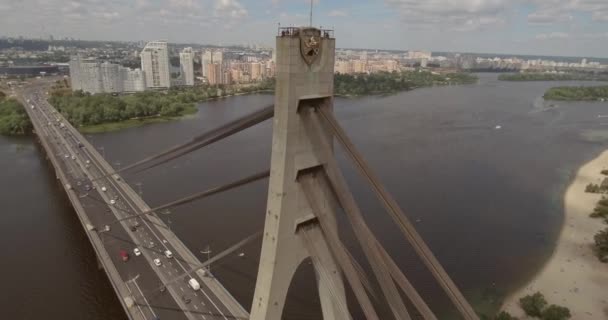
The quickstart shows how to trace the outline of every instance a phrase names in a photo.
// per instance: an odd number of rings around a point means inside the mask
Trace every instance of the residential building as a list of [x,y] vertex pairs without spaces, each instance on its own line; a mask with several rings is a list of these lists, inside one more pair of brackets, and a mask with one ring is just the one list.
[[143,72],[138,69],[132,70],[129,68],[125,68],[117,64],[106,62],[101,63],[93,59],[83,59],[79,56],[72,56],[69,63],[72,88],[73,91],[80,90],[94,94],[99,93],[112,93],[145,91],[145,81]]
[[194,55],[191,47],[183,49],[180,53],[180,71],[183,82],[184,80],[184,85],[189,86],[194,86],[194,76],[193,61]]
[[207,66],[212,63],[212,51],[208,50],[207,50],[202,53],[201,58],[202,72],[202,76],[208,79],[208,70]]
[[146,87],[145,82],[145,77],[143,71],[139,69],[133,69],[121,67],[120,66],[121,78],[123,85],[123,92],[136,92],[145,91]]
[[221,67],[219,63],[209,63],[211,64],[207,64],[207,69],[208,75],[207,77],[209,84],[214,85],[221,84],[222,82],[222,76]]
[[147,88],[152,88],[156,89],[169,88],[171,85],[170,68],[167,41],[151,41],[153,42],[148,42],[140,54],[142,70],[144,71],[145,81]]

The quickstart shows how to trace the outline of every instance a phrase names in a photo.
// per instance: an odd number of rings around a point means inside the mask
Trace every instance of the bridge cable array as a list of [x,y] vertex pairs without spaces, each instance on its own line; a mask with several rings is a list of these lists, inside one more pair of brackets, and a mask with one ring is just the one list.
[[251,183],[268,177],[270,172],[266,170],[232,182],[216,187],[211,188],[204,191],[193,194],[156,207],[149,210],[138,213],[125,217],[117,219],[108,224],[111,225],[123,221],[133,219],[150,214],[154,213],[161,210],[181,205],[205,198],[209,196],[213,195],[239,187]]
[[[236,119],[202,134],[198,135],[184,143],[176,145],[156,154],[141,160],[122,168],[98,177],[90,179],[95,180],[130,170],[147,164],[147,166],[136,171],[137,174],[180,157],[221,140],[273,117],[274,113],[274,105],[269,105],[255,112]],[[150,164],[150,163],[160,159],[159,162]]]
[[[465,319],[477,320],[478,317],[468,302],[450,278],[399,206],[371,170],[368,164],[364,161],[362,156],[357,150],[333,115],[323,108],[317,108],[311,115],[312,121],[316,126],[316,132],[321,132],[321,125],[318,113],[344,148],[362,176],[365,177],[389,214],[423,262]],[[366,241],[372,241],[375,251],[381,253],[381,258],[390,271],[391,275],[399,282],[411,301],[418,307],[420,312],[427,315],[426,319],[432,319],[430,310],[419,297],[409,295],[415,292],[405,277],[377,240],[368,237]],[[327,167],[331,170],[326,170],[333,187],[344,188],[336,183],[342,184],[344,177],[332,176],[339,172],[335,161]],[[337,197],[347,194],[347,203],[355,200],[348,197],[350,193],[345,190],[338,190]],[[347,213],[351,210],[358,211],[357,207],[345,208]]]

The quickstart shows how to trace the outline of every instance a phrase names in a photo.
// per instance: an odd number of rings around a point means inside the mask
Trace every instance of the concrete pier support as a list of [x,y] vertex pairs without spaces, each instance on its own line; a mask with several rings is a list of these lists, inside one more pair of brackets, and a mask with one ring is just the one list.
[[[342,273],[338,268],[316,223],[316,218],[297,179],[299,173],[326,163],[324,157],[334,155],[314,151],[317,147],[306,134],[299,111],[310,112],[311,108],[302,108],[302,106],[312,106],[332,110],[335,40],[328,32],[313,28],[282,28],[276,39],[277,86],[275,92],[275,106],[270,179],[262,250],[250,320],[281,320],[286,296],[294,274],[302,261],[308,257],[312,257],[317,279],[324,319],[350,319],[348,313],[340,312],[336,306],[346,306]],[[330,130],[324,130],[324,134],[331,138]],[[330,203],[323,203],[319,206],[330,206]],[[301,232],[301,228],[306,228],[307,232]]]

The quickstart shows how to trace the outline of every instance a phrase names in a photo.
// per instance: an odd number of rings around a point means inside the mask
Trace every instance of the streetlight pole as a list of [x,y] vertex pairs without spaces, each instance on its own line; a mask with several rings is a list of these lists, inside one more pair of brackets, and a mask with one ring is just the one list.
[[102,152],[102,156],[105,160],[106,156],[105,158],[105,148],[102,146],[97,148]]
[[140,197],[143,196],[142,185],[144,184],[141,182],[137,182],[136,184],[138,187],[138,189]]
[[[209,262],[210,258],[211,251],[210,249],[210,245],[207,245],[205,251],[199,251],[203,254],[207,254],[207,262]],[[208,264],[206,268],[207,268],[208,273],[210,274],[211,270],[211,264]]]

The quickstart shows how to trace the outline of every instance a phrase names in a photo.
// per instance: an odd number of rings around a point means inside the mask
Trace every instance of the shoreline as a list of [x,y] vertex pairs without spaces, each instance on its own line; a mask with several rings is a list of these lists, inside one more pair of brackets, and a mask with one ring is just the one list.
[[605,150],[597,157],[581,166],[567,188],[563,197],[565,218],[554,251],[543,267],[524,285],[507,296],[502,305],[501,309],[521,319],[533,319],[526,316],[520,306],[518,301],[521,297],[540,291],[545,297],[548,303],[563,306],[569,308],[573,319],[580,320],[587,320],[608,319],[608,264],[600,262],[593,252],[592,248],[594,235],[607,226],[601,220],[588,217],[602,195],[584,192],[585,186],[590,183],[600,183],[604,176],[599,171],[608,168],[608,150]]

